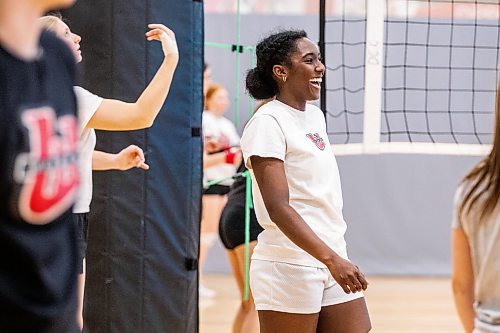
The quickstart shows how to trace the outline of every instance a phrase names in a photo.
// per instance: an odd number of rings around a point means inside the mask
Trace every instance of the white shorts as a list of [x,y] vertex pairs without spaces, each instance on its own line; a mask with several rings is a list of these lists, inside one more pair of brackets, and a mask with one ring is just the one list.
[[290,264],[278,262],[259,260],[251,260],[250,271],[250,284],[252,293],[257,310],[267,310],[291,313],[304,314],[319,313],[322,307],[332,305],[348,302],[365,296],[360,292],[346,294],[344,291],[332,277],[328,269]]
[[495,325],[486,323],[481,321],[476,318],[475,320],[475,324],[474,328],[473,333],[500,333],[500,325]]

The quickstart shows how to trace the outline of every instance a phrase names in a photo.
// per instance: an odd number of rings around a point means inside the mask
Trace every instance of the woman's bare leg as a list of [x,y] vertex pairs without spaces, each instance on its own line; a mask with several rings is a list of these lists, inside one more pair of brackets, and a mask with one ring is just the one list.
[[200,251],[199,262],[200,272],[205,261],[207,252],[213,244],[214,239],[218,238],[218,229],[220,217],[223,209],[227,201],[227,196],[215,195],[202,195],[202,207],[201,234]]
[[344,303],[323,307],[320,312],[317,333],[368,333],[371,329],[371,324],[368,312],[364,298],[359,298],[354,300]]
[[[249,291],[248,300],[244,301],[243,299],[244,295],[245,273],[245,245],[243,244],[228,252],[228,257],[238,288],[240,292],[241,302],[239,309],[233,323],[233,333],[259,333],[259,325],[258,316],[251,292]],[[257,242],[254,241],[249,244],[249,255],[250,257]]]
[[271,311],[258,311],[260,326],[260,333],[274,333],[278,332],[297,333],[316,333],[316,330],[318,322],[319,313],[311,314],[295,314],[283,312]]

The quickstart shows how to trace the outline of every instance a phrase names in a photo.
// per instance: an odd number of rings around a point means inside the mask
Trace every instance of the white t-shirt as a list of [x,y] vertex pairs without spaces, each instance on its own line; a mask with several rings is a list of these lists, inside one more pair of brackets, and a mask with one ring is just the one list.
[[[231,121],[224,117],[218,117],[207,111],[204,111],[202,115],[202,120],[203,136],[212,138],[224,143],[228,146],[239,146],[240,138],[234,125]],[[204,176],[207,181],[218,180],[224,179],[232,176],[236,173],[237,167],[231,164],[223,164],[211,167],[204,170]],[[231,179],[220,183],[220,185],[231,185],[233,181]]]
[[324,116],[320,109],[308,103],[305,111],[301,111],[275,100],[261,107],[245,126],[241,141],[241,146],[246,165],[251,170],[254,205],[258,222],[265,230],[259,234],[257,245],[251,258],[255,259],[266,260],[324,268],[326,266],[289,240],[269,217],[251,167],[249,157],[254,156],[278,158],[283,161],[289,189],[289,203],[319,237],[333,250],[347,260],[346,244],[344,238],[346,226],[342,213],[343,203],[338,167],[327,136]]
[[91,128],[85,128],[88,123],[104,99],[93,94],[81,87],[75,86],[74,91],[77,99],[77,103],[79,122],[79,126],[80,162],[80,166],[81,180],[79,197],[73,208],[73,213],[88,213],[90,210],[90,205],[92,197],[92,156],[96,143],[96,137],[95,130]]

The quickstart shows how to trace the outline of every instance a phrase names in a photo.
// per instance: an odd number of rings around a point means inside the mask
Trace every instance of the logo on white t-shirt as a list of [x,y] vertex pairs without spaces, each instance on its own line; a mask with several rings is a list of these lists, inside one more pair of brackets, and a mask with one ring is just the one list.
[[324,141],[318,133],[313,133],[315,134],[309,133],[305,135],[321,150],[324,150],[326,146]]

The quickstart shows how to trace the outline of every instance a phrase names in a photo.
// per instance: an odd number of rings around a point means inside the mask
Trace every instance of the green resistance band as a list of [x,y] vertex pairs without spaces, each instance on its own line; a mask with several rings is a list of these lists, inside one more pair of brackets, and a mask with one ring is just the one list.
[[247,170],[241,175],[246,178],[246,184],[245,207],[245,250],[244,254],[245,266],[245,273],[244,296],[244,301],[247,301],[249,296],[249,264],[250,260],[249,255],[250,231],[250,211],[253,207],[252,192],[252,186],[250,172]]

